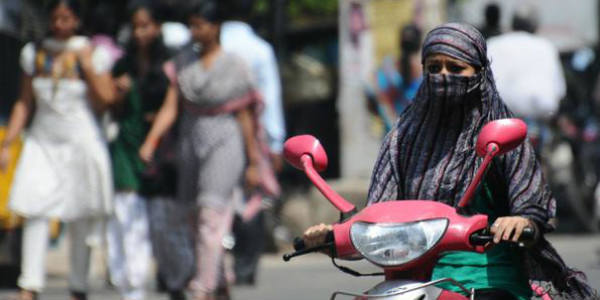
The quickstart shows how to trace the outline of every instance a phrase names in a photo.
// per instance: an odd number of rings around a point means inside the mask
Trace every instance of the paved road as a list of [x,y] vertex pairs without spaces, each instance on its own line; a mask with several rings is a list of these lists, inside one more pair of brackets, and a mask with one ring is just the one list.
[[[326,257],[316,254],[298,258],[287,263],[282,262],[280,256],[270,255],[264,257],[257,286],[253,288],[243,287],[233,287],[233,293],[234,299],[263,300],[284,300],[328,299],[332,291],[339,289],[350,291],[361,291],[369,288],[379,281],[379,278],[355,278],[337,271]],[[590,282],[595,286],[600,287],[600,271],[598,253],[600,246],[600,235],[573,236],[562,235],[550,237],[553,243],[569,264],[586,272]],[[68,300],[64,276],[55,274],[62,268],[56,268],[51,273],[48,279],[48,287],[41,298],[45,300]],[[92,278],[90,299],[119,299],[116,291],[106,288],[101,278]],[[377,270],[362,262],[353,262],[352,265],[364,271]],[[168,299],[165,295],[152,292],[147,299]],[[14,291],[0,290],[0,299],[4,299]]]

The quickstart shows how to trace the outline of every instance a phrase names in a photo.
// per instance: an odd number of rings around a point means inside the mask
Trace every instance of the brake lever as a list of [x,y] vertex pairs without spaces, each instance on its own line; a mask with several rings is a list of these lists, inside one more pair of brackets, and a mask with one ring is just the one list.
[[334,245],[333,242],[329,242],[321,245],[309,248],[306,248],[295,251],[291,253],[287,253],[283,255],[283,260],[287,262],[288,261],[292,258],[298,256],[314,252],[317,252],[323,250],[330,249]]

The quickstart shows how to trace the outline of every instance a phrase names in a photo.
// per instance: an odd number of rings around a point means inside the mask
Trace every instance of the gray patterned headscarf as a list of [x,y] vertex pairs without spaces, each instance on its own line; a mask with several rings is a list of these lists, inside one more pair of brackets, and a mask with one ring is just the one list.
[[468,63],[476,68],[487,67],[489,64],[486,54],[487,50],[485,42],[479,41],[476,37],[481,34],[473,26],[464,26],[464,24],[454,23],[447,23],[432,30],[426,37],[422,51],[422,57],[423,61],[427,57],[433,54],[438,53],[444,54]]
[[[426,74],[413,103],[400,115],[395,128],[386,136],[375,166],[368,198],[368,204],[397,199],[426,199],[439,201],[454,206],[464,193],[480,164],[475,149],[477,134],[484,125],[493,120],[512,117],[512,114],[499,97],[487,57],[485,40],[479,31],[470,25],[458,23],[447,23],[437,27],[428,34],[423,45],[423,60],[433,54],[444,54],[468,63],[479,71],[472,77],[452,75]],[[496,159],[486,178],[486,183],[495,192],[494,199],[498,200],[495,209],[499,215],[520,215],[534,220],[543,233],[553,230],[556,211],[556,202],[545,183],[540,166],[529,143],[524,143],[516,149]],[[525,253],[525,262],[531,279],[550,282],[568,299],[586,299],[593,291],[577,277],[577,273],[566,266],[558,254],[544,238]]]

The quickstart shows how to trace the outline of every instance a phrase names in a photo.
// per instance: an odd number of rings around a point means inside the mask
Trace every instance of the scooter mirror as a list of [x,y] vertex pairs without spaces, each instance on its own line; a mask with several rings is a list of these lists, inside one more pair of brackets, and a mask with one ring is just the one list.
[[513,118],[506,119],[501,119],[490,122],[483,127],[478,136],[476,147],[477,154],[483,158],[487,153],[488,144],[492,143],[496,144],[499,148],[495,154],[496,155],[500,155],[512,150],[522,143],[526,137],[527,131],[527,126],[525,122],[519,119]]
[[472,198],[475,192],[494,156],[500,155],[512,150],[522,143],[526,137],[527,131],[527,125],[522,120],[514,118],[509,119],[507,118],[493,121],[485,125],[479,133],[476,145],[476,151],[479,156],[484,157],[484,159],[471,183],[469,185],[465,193],[457,205],[460,208],[466,207]]
[[298,135],[300,136],[295,136],[287,140],[284,145],[284,157],[286,161],[296,168],[302,170],[304,170],[303,164],[301,159],[303,155],[308,154],[312,159],[314,167],[319,173],[326,169],[328,161],[327,155],[319,140],[310,135]]

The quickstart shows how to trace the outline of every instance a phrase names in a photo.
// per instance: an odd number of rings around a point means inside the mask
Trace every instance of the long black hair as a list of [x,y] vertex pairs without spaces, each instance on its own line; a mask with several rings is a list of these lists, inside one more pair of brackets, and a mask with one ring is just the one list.
[[410,62],[410,57],[420,49],[421,39],[421,31],[415,24],[410,24],[403,27],[400,31],[400,46],[401,50],[400,67],[401,68],[400,72],[404,81],[408,84],[410,84],[411,69]]
[[86,10],[86,16],[84,21],[86,29],[85,30],[87,34],[93,35],[98,34],[102,34],[112,36],[116,36],[118,28],[118,24],[117,17],[115,16],[118,10],[115,5],[111,2],[106,1],[102,1],[93,6]]
[[80,20],[82,17],[82,9],[80,1],[76,0],[51,0],[46,3],[45,8],[46,6],[46,13],[48,17],[58,6],[63,5],[67,6]]
[[[170,56],[169,51],[165,45],[162,38],[162,34],[159,34],[148,46],[148,58],[151,65],[149,70],[151,72],[158,67],[159,71],[163,64]],[[138,66],[136,58],[138,54],[139,48],[135,39],[131,36],[126,46],[126,57],[128,55],[132,64],[127,71],[132,73],[135,76],[142,76],[141,71]],[[156,23],[160,27],[162,20],[156,9],[152,5],[144,4],[140,4],[133,7],[130,11],[129,16],[130,21],[136,13],[142,10],[146,11],[150,17],[152,21]]]
[[220,24],[224,21],[225,13],[226,6],[219,1],[207,0],[197,3],[191,4],[188,8],[188,19],[192,17],[200,17],[206,20],[211,23],[216,24]]
[[[150,66],[145,70],[141,70],[139,62],[139,47],[136,42],[132,37],[127,44],[125,54],[115,65],[112,72],[114,77],[127,73],[135,80],[138,85],[142,87],[139,91],[145,102],[150,102],[160,106],[162,102],[168,86],[168,79],[164,73],[163,68],[164,63],[171,57],[171,53],[164,44],[161,33],[148,45],[147,59]],[[130,20],[136,12],[143,10],[147,11],[153,21],[160,25],[161,20],[153,6],[145,4],[141,4],[134,7],[130,10]]]
[[[83,22],[82,15],[83,17],[83,12],[82,7],[80,1],[76,0],[51,0],[45,3],[45,12],[44,21],[49,25],[50,23],[50,17],[54,10],[61,5],[67,6],[79,20],[80,24]],[[47,26],[46,31],[44,38],[52,36],[52,32],[50,30],[50,26]],[[35,40],[36,47],[38,47],[41,45],[41,40]],[[81,28],[77,28],[75,31],[75,34],[81,34]]]

